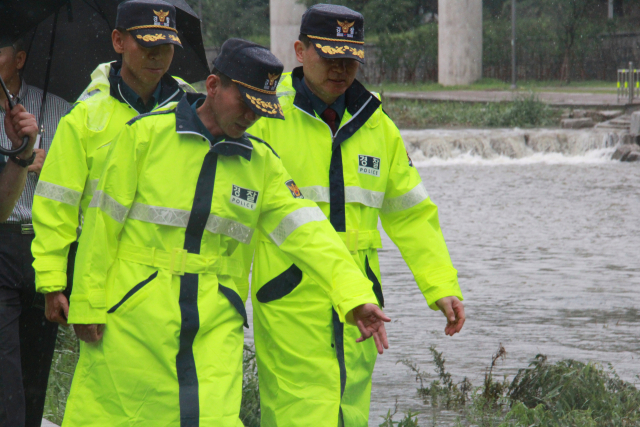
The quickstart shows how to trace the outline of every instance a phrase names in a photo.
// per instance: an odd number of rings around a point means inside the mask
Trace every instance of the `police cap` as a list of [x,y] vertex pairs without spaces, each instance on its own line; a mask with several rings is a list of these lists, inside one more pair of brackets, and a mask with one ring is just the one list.
[[119,4],[117,9],[116,28],[121,28],[131,33],[136,41],[141,45],[147,48],[163,44],[171,43],[182,47],[176,27],[176,10],[174,6],[162,0],[130,0]]
[[279,80],[284,68],[282,63],[266,48],[257,44],[240,39],[233,38],[227,40],[222,46],[220,53],[214,61],[213,67],[228,77],[236,84],[246,103],[258,116],[284,119],[283,113],[276,94],[276,90]]
[[362,14],[343,6],[328,4],[317,4],[308,9],[303,15],[300,29],[300,33],[307,36],[320,56],[331,59],[338,58],[354,59],[364,64],[364,18]]

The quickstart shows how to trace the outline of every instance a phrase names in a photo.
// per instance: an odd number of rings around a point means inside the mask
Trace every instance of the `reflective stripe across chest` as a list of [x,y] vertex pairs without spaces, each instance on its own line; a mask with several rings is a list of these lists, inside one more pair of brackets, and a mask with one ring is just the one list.
[[[388,174],[386,170],[388,160],[384,158],[382,146],[377,146],[370,141],[370,133],[367,128],[363,128],[350,138],[342,143],[340,147],[342,160],[342,171],[344,182],[344,203],[358,203],[368,207],[382,208],[384,200],[384,191]],[[291,146],[283,147],[282,152],[286,168],[300,185],[300,190],[305,198],[318,202],[331,203],[330,174],[332,153],[323,149],[320,155],[317,148],[308,148],[318,144],[331,144],[327,125],[327,136],[320,132],[312,133],[310,139],[295,140],[296,149],[292,149]],[[301,110],[296,113],[311,116]],[[305,135],[304,132],[294,132],[299,135]],[[304,121],[299,126],[304,129]],[[320,119],[312,117],[325,125]]]

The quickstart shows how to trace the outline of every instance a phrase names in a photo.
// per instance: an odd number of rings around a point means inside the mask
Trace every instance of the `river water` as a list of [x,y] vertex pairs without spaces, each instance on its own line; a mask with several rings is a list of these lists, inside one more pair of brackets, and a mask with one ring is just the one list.
[[[391,348],[379,359],[374,371],[370,426],[377,426],[397,399],[399,412],[422,411],[421,425],[430,425],[431,409],[417,397],[415,377],[397,360],[411,358],[435,379],[429,346],[433,344],[444,354],[447,369],[457,382],[466,376],[477,386],[481,385],[486,368],[500,343],[505,347],[508,357],[494,369],[495,376],[513,375],[539,353],[546,354],[552,361],[567,358],[611,364],[623,379],[637,383],[640,372],[640,194],[640,164],[627,164],[608,160],[613,150],[605,143],[600,147],[589,147],[576,155],[554,152],[530,153],[519,156],[480,156],[460,151],[444,158],[427,156],[417,147],[410,149],[430,196],[439,206],[440,220],[465,298],[467,321],[461,334],[451,337],[444,336],[444,316],[428,308],[398,250],[384,233],[380,259],[387,314],[394,320],[387,327]],[[445,413],[440,425],[452,425],[455,415]],[[252,341],[252,333],[249,329],[246,340]]]

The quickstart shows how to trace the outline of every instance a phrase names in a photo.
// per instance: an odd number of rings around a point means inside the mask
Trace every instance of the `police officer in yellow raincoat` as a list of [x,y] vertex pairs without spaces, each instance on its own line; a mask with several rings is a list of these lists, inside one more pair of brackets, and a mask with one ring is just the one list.
[[[110,148],[102,175],[88,209],[78,251],[69,319],[84,338],[62,426],[221,427],[237,425],[241,399],[243,332],[247,316],[233,278],[243,274],[244,264],[232,256],[240,244],[248,244],[258,229],[308,274],[335,309],[340,321],[358,322],[364,340],[374,334],[376,340],[386,346],[383,321],[389,321],[378,307],[371,283],[361,272],[318,206],[291,189],[296,186],[269,145],[244,131],[261,116],[283,118],[275,91],[283,66],[266,48],[233,38],[224,44],[206,84],[208,95],[188,94],[172,108],[141,115],[128,122]],[[299,324],[308,323],[308,315],[297,311]]]
[[[355,79],[359,64],[364,61],[364,20],[361,14],[345,7],[333,5],[315,5],[302,16],[300,41],[295,42],[296,56],[302,66],[283,78],[278,88],[278,95],[286,121],[262,120],[249,131],[271,143],[306,199],[315,200],[338,233],[363,273],[371,280],[380,305],[384,304],[377,250],[383,245],[377,227],[379,218],[390,239],[398,246],[429,306],[444,311],[448,322],[445,332],[450,335],[460,331],[464,322],[462,295],[440,228],[437,211],[406,151],[398,129],[382,109],[380,100]],[[290,259],[264,235],[258,235],[252,278],[255,340],[259,373],[263,427],[306,426],[336,426],[339,422],[348,427],[368,425],[372,373],[376,358],[375,344],[354,345],[357,328],[337,322],[331,325],[331,307],[319,292],[313,277],[305,273],[294,259]],[[315,319],[301,326],[296,318],[304,312]]]
[[[175,46],[181,46],[176,27],[176,12],[173,6],[161,0],[133,0],[119,4],[115,30],[111,33],[115,52],[122,55],[122,60],[98,66],[91,76],[93,80],[68,114],[61,121],[56,132],[35,193],[33,209],[33,223],[36,236],[32,245],[37,291],[46,294],[46,314],[48,319],[66,325],[68,302],[62,292],[67,286],[67,259],[69,252],[72,268],[78,228],[81,223],[80,213],[86,213],[96,185],[110,144],[127,121],[140,114],[148,112],[180,99],[189,86],[184,82],[166,74],[172,60]],[[153,25],[158,19],[158,14],[165,17],[165,24]]]

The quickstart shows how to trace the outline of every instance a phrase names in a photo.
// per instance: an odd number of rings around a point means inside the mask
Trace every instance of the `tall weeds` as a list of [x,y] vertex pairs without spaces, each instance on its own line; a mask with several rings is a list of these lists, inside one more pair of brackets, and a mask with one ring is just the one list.
[[483,385],[474,389],[465,377],[460,383],[453,383],[451,374],[445,370],[445,358],[433,346],[429,349],[434,357],[433,364],[439,379],[426,386],[428,376],[415,362],[406,359],[399,361],[410,369],[420,384],[417,392],[430,406],[459,411],[460,416],[456,426],[506,427],[640,427],[640,393],[633,384],[621,380],[610,365],[606,370],[596,363],[585,363],[568,359],[551,364],[544,355],[537,355],[527,368],[520,369],[511,382],[506,377],[501,381],[494,380],[494,366],[506,357],[506,351],[501,344],[486,370]]

